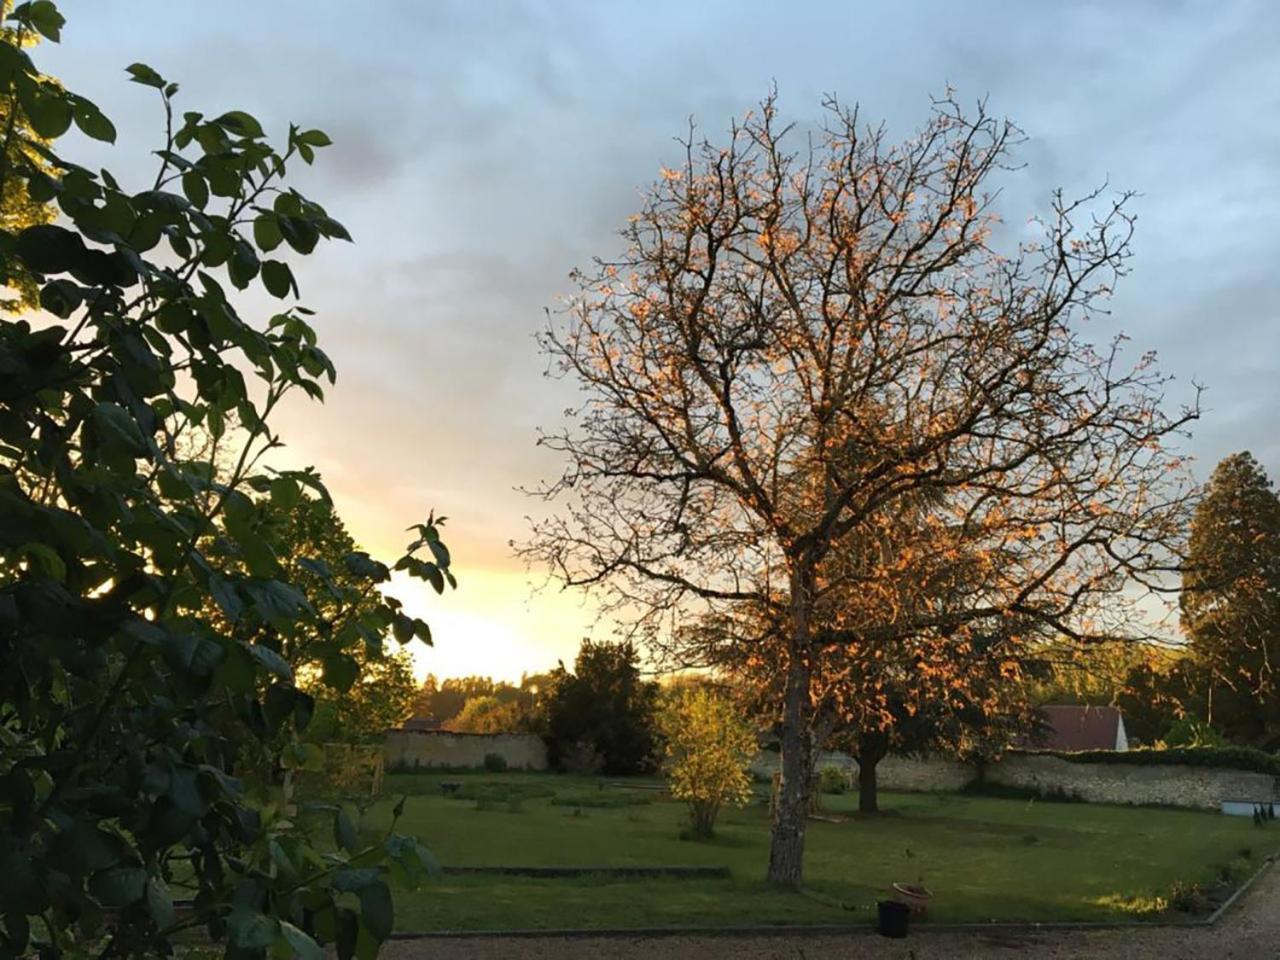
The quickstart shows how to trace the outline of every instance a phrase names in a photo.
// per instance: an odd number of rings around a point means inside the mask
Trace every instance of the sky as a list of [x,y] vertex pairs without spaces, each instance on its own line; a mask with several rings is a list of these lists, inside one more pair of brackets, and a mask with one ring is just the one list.
[[[247,109],[283,138],[288,122],[325,129],[336,142],[295,183],[349,227],[356,244],[331,244],[293,266],[339,377],[324,406],[299,401],[277,422],[295,460],[321,469],[355,538],[377,556],[395,558],[410,537],[403,530],[433,510],[444,513],[460,589],[441,598],[416,584],[397,584],[397,594],[434,625],[435,647],[418,654],[418,672],[515,678],[571,659],[582,636],[608,637],[586,598],[561,592],[511,555],[538,504],[518,491],[554,474],[558,463],[534,446],[537,425],[552,426],[575,397],[569,385],[547,379],[533,337],[569,286],[569,270],[621,249],[618,231],[692,119],[713,140],[777,84],[782,114],[804,126],[819,120],[822,95],[836,93],[901,138],[926,119],[930,98],[947,88],[1017,122],[1026,132],[1022,168],[1001,178],[1001,211],[1011,223],[1045,211],[1054,186],[1079,195],[1101,184],[1138,191],[1135,259],[1098,334],[1124,329],[1135,352],[1153,348],[1175,380],[1168,402],[1189,400],[1192,382],[1204,384],[1204,413],[1188,446],[1202,478],[1227,453],[1250,448],[1275,479],[1280,474],[1280,89],[1280,4],[1273,2],[845,2],[483,2],[287,0],[63,0],[64,42],[38,51],[41,67],[99,103],[121,131],[116,147],[64,143],[68,156],[144,188],[163,126],[154,91],[127,82],[123,67],[140,60],[181,84],[180,109]],[[246,315],[273,309],[264,298],[245,302]]]

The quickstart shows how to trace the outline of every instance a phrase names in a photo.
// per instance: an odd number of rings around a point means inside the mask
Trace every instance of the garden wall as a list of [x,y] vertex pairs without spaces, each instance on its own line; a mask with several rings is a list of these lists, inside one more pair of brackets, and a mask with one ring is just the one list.
[[[1142,805],[1150,804],[1217,810],[1223,801],[1280,802],[1280,779],[1271,774],[1186,764],[1078,763],[1051,756],[1014,753],[987,765],[984,780],[989,784],[1035,791],[1044,794],[1066,794],[1088,802]],[[882,790],[950,792],[962,789],[977,778],[973,766],[945,758],[914,759],[889,756],[878,765],[878,783]],[[835,766],[845,770],[856,785],[857,762],[843,753],[823,753],[817,767]],[[778,767],[777,753],[761,753],[751,766],[757,777],[768,778]]]
[[387,731],[385,742],[385,767],[390,772],[418,769],[452,769],[483,768],[485,755],[494,754],[502,757],[511,770],[547,770],[548,763],[545,745],[540,737],[530,734],[476,734],[431,730],[398,730]]
[[1280,778],[1264,773],[1190,765],[1078,763],[1051,756],[1012,754],[989,766],[985,780],[992,783],[1047,792],[1059,790],[1089,802],[1127,804],[1153,804],[1218,810],[1225,799],[1255,802],[1280,801]]

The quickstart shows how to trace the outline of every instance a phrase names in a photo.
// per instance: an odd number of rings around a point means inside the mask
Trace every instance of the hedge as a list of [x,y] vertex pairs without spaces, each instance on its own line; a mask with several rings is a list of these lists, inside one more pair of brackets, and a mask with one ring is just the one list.
[[1009,752],[1017,755],[1050,756],[1074,763],[1100,763],[1146,765],[1183,765],[1251,771],[1280,777],[1280,757],[1257,749],[1244,747],[1181,747],[1164,749],[1140,748],[1124,751],[1092,750],[1075,752],[1047,750],[1018,750]]

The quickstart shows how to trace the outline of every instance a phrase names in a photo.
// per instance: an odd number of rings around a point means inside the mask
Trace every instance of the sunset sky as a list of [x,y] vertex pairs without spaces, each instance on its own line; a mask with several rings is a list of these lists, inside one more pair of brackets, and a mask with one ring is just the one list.
[[[1045,211],[1052,187],[1079,194],[1102,183],[1140,190],[1135,261],[1098,336],[1120,327],[1179,379],[1169,401],[1187,399],[1193,379],[1206,385],[1205,414],[1190,445],[1202,478],[1221,455],[1247,447],[1280,479],[1280,66],[1280,3],[824,3],[731,2],[539,3],[286,0],[67,0],[63,44],[39,50],[38,63],[99,103],[120,129],[120,145],[66,144],[67,156],[108,167],[141,190],[164,121],[154,91],[127,82],[122,68],[140,59],[182,85],[181,109],[251,111],[282,138],[289,121],[326,130],[336,141],[296,183],[348,226],[357,243],[329,245],[294,268],[340,379],[324,406],[298,402],[278,422],[295,460],[321,469],[355,538],[377,555],[394,559],[408,537],[403,529],[433,509],[446,514],[460,590],[441,599],[408,584],[399,594],[434,625],[437,647],[419,658],[421,672],[517,677],[572,657],[580,636],[610,634],[581,596],[530,590],[539,579],[510,554],[536,504],[515,489],[551,475],[557,464],[534,446],[536,425],[553,425],[574,394],[546,377],[532,338],[549,307],[570,290],[568,271],[619,248],[616,233],[692,118],[713,139],[777,83],[783,113],[805,125],[818,119],[821,95],[835,92],[902,136],[926,118],[930,96],[951,85],[963,101],[988,96],[991,111],[1015,119],[1030,137],[1020,153],[1027,166],[1004,177],[1001,210],[1011,223]],[[265,297],[246,301],[246,317],[272,309]]]

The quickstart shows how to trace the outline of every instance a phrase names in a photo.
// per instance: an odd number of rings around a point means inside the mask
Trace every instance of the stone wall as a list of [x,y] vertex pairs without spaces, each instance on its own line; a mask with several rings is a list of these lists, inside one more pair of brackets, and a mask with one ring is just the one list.
[[987,768],[987,782],[1048,792],[1059,790],[1089,802],[1121,804],[1152,804],[1218,810],[1224,800],[1239,800],[1257,802],[1280,801],[1280,778],[1257,772],[1184,765],[1074,763],[1057,757],[1012,754]]
[[548,763],[545,745],[540,737],[530,734],[474,734],[443,731],[389,730],[385,740],[385,767],[390,772],[418,769],[449,769],[482,768],[487,754],[502,756],[510,770],[547,770]]
[[[1280,803],[1280,778],[1256,772],[1176,764],[1077,763],[1050,756],[1011,754],[986,766],[986,783],[1032,790],[1045,794],[1062,793],[1095,803],[1143,805],[1151,804],[1217,810],[1225,800]],[[890,791],[949,792],[960,790],[977,777],[973,766],[945,758],[915,758],[887,757],[877,766],[879,788]],[[816,767],[836,766],[846,771],[852,784],[856,784],[857,762],[843,753],[823,753]],[[752,771],[765,780],[779,767],[777,753],[761,753],[752,764]]]

